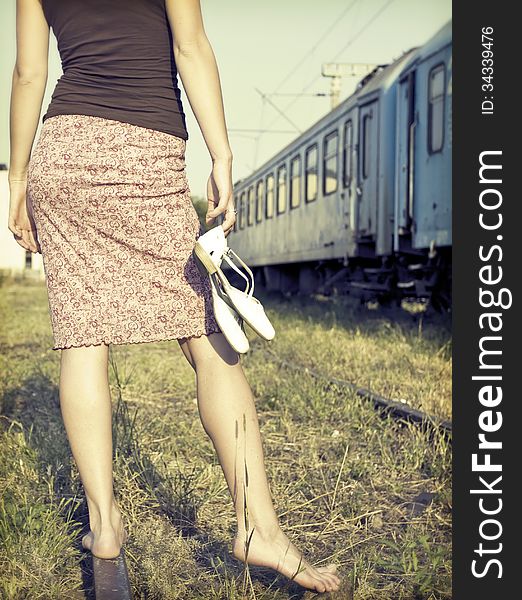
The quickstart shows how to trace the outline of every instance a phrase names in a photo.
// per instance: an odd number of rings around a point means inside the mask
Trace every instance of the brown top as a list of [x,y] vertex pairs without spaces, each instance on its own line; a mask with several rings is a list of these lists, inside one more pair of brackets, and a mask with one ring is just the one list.
[[177,79],[177,71],[174,59],[172,35],[166,13],[165,0],[42,0],[44,14],[57,39],[62,64],[63,74],[58,81],[43,120],[58,114],[78,114],[104,117],[161,131],[186,139],[188,135]]

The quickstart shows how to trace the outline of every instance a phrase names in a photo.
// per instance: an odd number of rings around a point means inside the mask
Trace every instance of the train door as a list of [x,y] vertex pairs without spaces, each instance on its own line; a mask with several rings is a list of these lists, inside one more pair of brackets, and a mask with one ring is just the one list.
[[341,200],[345,245],[347,256],[353,254],[353,233],[356,229],[357,194],[355,192],[357,178],[354,172],[354,168],[357,163],[355,154],[357,146],[356,141],[357,113],[355,108],[345,115],[342,128],[343,134],[342,150],[341,154],[342,160],[342,168],[341,179],[342,183]]
[[398,204],[396,213],[398,233],[403,234],[410,230],[413,214],[413,166],[415,131],[415,71],[411,71],[399,84],[398,109],[398,129],[397,134],[398,138],[397,167],[397,186],[398,194],[395,200]]
[[450,245],[451,235],[451,149],[449,145],[449,113],[448,106],[451,101],[450,75],[448,62],[451,55],[451,48],[447,47],[442,51],[432,56],[418,67],[417,72],[418,81],[422,81],[422,86],[418,85],[418,123],[415,134],[417,141],[415,148],[415,185],[412,229],[413,233],[412,244],[414,248],[427,248],[434,242],[438,246]]
[[377,226],[378,158],[378,125],[379,121],[378,106],[378,100],[361,107],[359,114],[359,184],[357,192],[359,197],[358,208],[358,237],[364,237],[375,235]]

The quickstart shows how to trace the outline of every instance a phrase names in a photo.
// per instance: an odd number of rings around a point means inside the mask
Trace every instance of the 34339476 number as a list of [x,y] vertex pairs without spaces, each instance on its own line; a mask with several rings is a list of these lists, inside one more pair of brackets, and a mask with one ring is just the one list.
[[482,44],[481,49],[481,67],[482,83],[481,87],[482,91],[487,93],[483,95],[482,107],[482,114],[493,114],[494,105],[493,98],[494,85],[493,84],[494,70],[493,47],[494,43],[493,32],[493,27],[489,26],[481,28],[481,40]]

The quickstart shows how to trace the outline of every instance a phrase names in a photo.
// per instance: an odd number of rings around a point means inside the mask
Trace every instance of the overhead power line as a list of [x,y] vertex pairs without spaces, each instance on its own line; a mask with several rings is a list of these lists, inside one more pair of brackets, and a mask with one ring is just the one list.
[[[348,41],[334,57],[331,62],[333,62],[355,41],[371,26],[374,22],[395,0],[389,0],[357,31]],[[320,75],[316,75],[309,83],[302,88],[301,93],[306,92],[320,77]],[[288,103],[284,108],[279,111],[281,113],[286,113],[290,107],[291,107],[299,100],[299,96]],[[280,118],[276,117],[267,127],[269,130],[273,124]]]
[[316,49],[341,21],[344,17],[360,0],[353,0],[353,2],[344,9],[341,13],[331,24],[312,47],[288,73],[276,87],[273,94],[279,90],[286,82],[308,58],[312,54],[314,53]]
[[378,10],[374,15],[360,31],[351,39],[341,49],[333,58],[331,62],[335,62],[338,57],[375,21],[395,0],[387,0],[389,1]]
[[256,87],[255,90],[261,95],[263,99],[270,103],[277,112],[294,127],[296,131],[300,133],[301,129],[283,112],[273,103],[267,95],[262,92]]
[[[352,0],[354,1],[343,10],[324,32],[316,43],[288,73],[275,88],[273,94],[277,93],[281,88],[307,59],[342,20],[347,13],[360,1],[358,0]],[[268,99],[266,95],[262,95],[262,107],[259,126],[261,130],[263,127],[264,118],[266,103]],[[260,132],[256,140],[254,152],[254,164],[256,166],[259,149],[259,142],[263,132]],[[274,107],[276,106],[272,103],[271,103]],[[279,108],[276,109],[280,112]]]
[[[228,128],[227,131],[232,132],[249,132],[266,133],[287,134],[291,133],[295,133],[295,130],[270,130],[266,129],[244,128]],[[249,137],[255,137],[254,135]]]

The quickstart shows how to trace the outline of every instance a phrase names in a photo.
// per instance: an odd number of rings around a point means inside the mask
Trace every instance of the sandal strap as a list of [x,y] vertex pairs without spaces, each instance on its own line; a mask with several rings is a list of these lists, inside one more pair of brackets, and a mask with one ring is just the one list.
[[[252,297],[254,289],[254,278],[253,274],[251,270],[229,246],[223,255],[223,259],[228,263],[230,267],[238,273],[242,278],[246,280],[247,284],[245,291],[245,293]],[[234,257],[244,268],[250,276],[250,280],[237,266],[235,266],[230,257]]]
[[252,291],[253,293],[254,287],[254,275],[252,271],[249,267],[237,254],[233,249],[229,247],[227,250],[227,256],[233,256],[247,272],[249,274],[251,281]]

